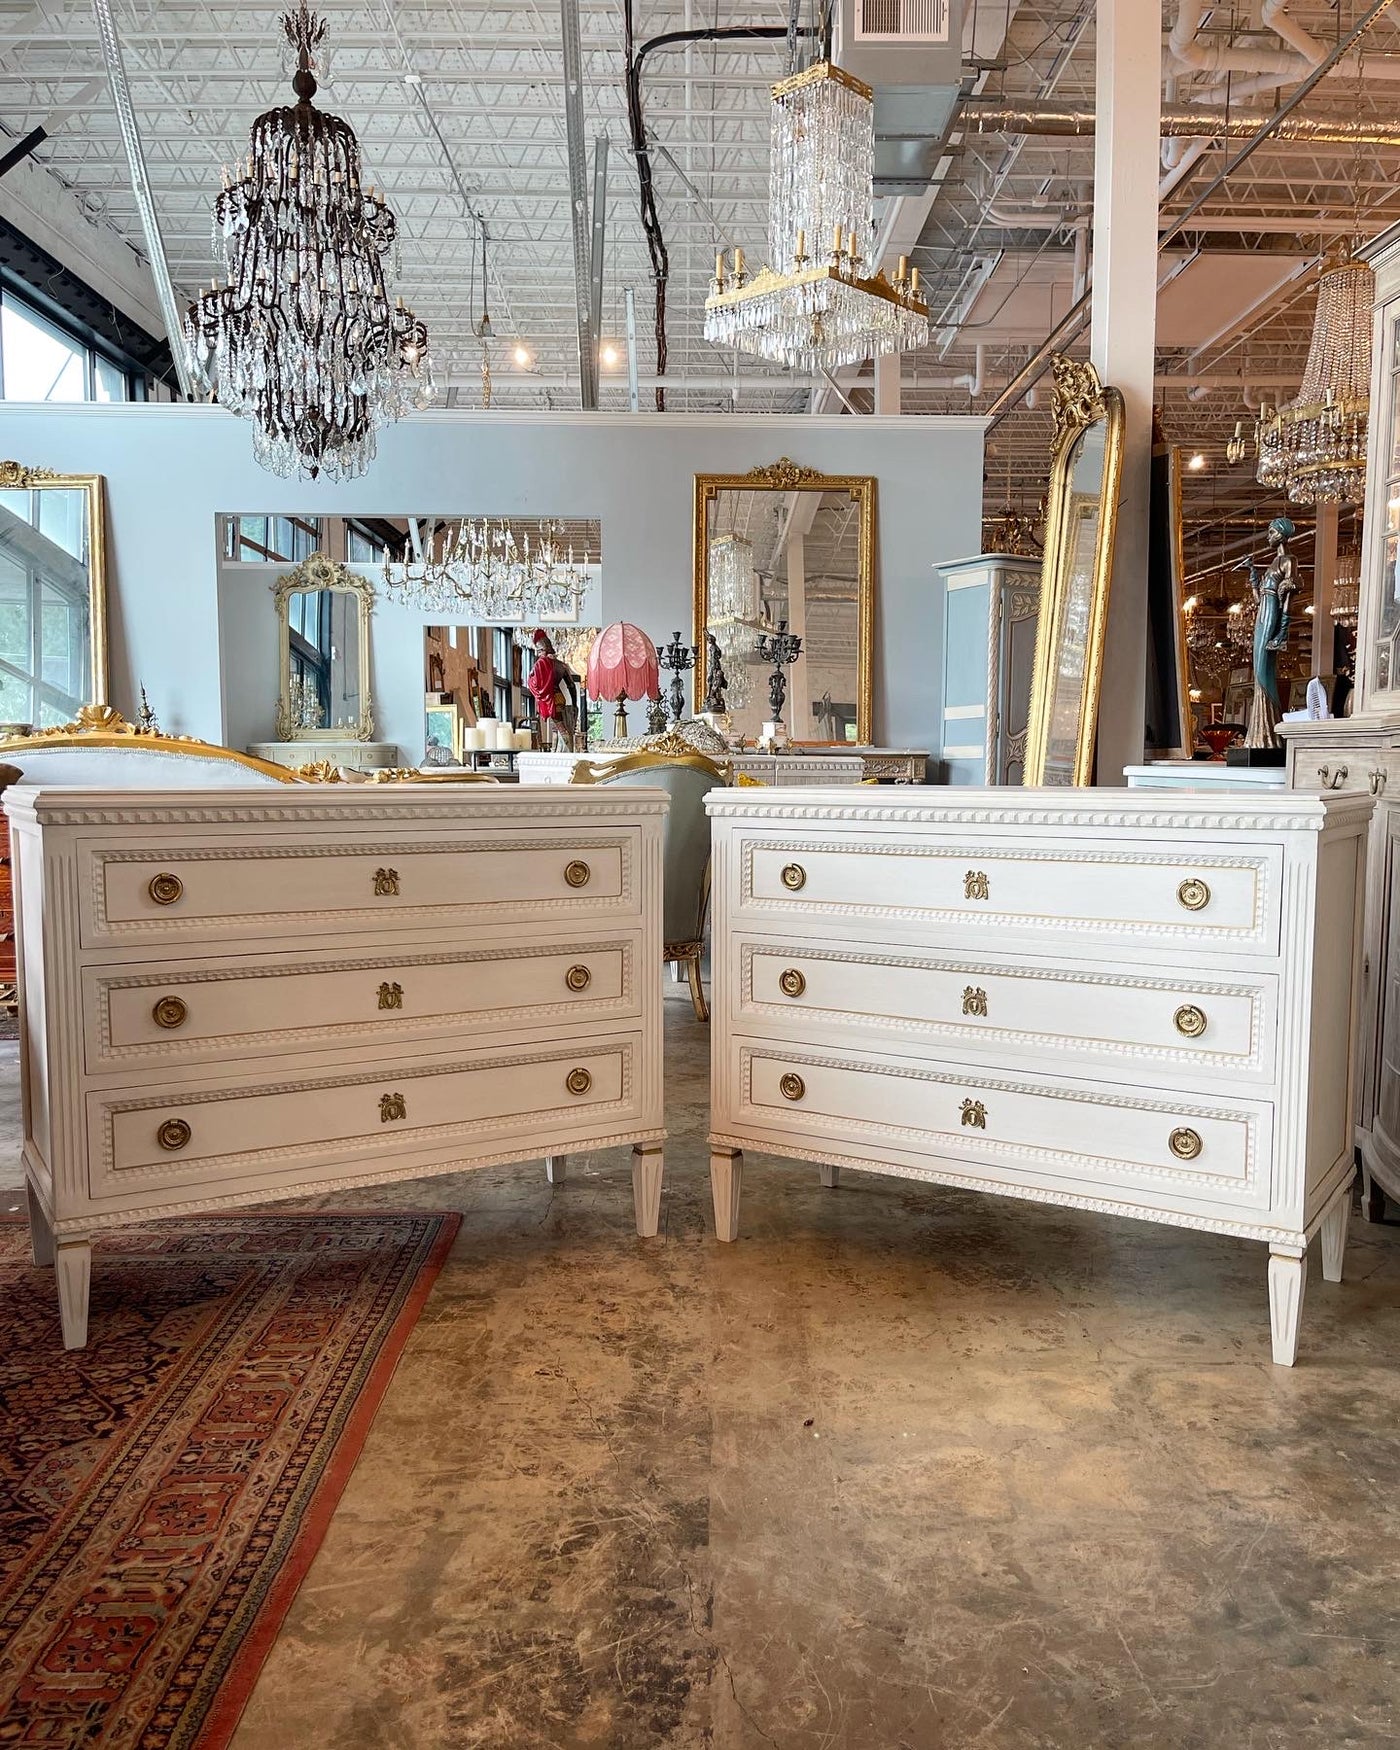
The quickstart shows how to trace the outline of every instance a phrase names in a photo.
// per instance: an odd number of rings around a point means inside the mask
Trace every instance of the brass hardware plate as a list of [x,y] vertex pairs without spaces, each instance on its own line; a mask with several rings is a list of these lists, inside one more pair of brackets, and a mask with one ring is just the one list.
[[962,1000],[962,1015],[987,1019],[988,1013],[988,1000],[985,988],[968,986],[964,990]]
[[571,1070],[566,1078],[566,1089],[571,1095],[580,1096],[587,1093],[593,1085],[593,1078],[589,1070],[580,1066]]
[[403,1007],[403,990],[399,982],[385,982],[379,984],[377,996],[377,1006],[380,1011],[400,1011]]
[[779,983],[780,990],[787,996],[794,998],[801,996],[806,990],[806,978],[798,968],[787,968],[780,974]]
[[799,891],[805,886],[806,878],[805,869],[800,865],[793,862],[784,866],[779,874],[783,886],[790,891]]
[[806,1091],[804,1078],[793,1072],[787,1072],[780,1078],[779,1090],[783,1098],[793,1102],[801,1100],[804,1096]]
[[182,897],[184,890],[182,880],[177,875],[167,872],[162,872],[153,877],[148,884],[148,891],[154,903],[164,906],[174,904]]
[[1202,1153],[1203,1143],[1199,1133],[1188,1127],[1179,1127],[1172,1131],[1169,1138],[1169,1148],[1175,1157],[1185,1160],[1193,1160]]
[[190,1125],[182,1119],[168,1119],[161,1124],[157,1131],[157,1142],[163,1150],[173,1152],[184,1148],[191,1139],[192,1133]]
[[575,889],[579,889],[587,885],[591,877],[591,869],[587,862],[576,859],[567,864],[564,871],[564,878],[568,886]]
[[591,983],[592,976],[590,968],[586,964],[578,963],[570,967],[567,971],[565,977],[566,986],[571,991],[577,993],[585,991]]
[[166,995],[158,1000],[152,1008],[152,1017],[156,1024],[164,1029],[174,1029],[180,1027],[186,1019],[188,1012],[186,1003],[176,995]]
[[990,895],[989,878],[986,872],[981,870],[967,870],[964,876],[964,895],[966,900],[983,901],[989,900]]
[[1211,900],[1211,890],[1206,882],[1198,878],[1188,878],[1180,883],[1177,890],[1178,901],[1186,910],[1199,911],[1206,907]]
[[987,1113],[984,1103],[970,1098],[964,1098],[961,1108],[961,1126],[982,1129],[986,1129]]
[[1200,1038],[1207,1030],[1207,1018],[1205,1012],[1194,1004],[1186,1004],[1177,1008],[1174,1015],[1174,1024],[1178,1032],[1188,1038]]
[[405,1096],[399,1092],[381,1094],[379,1105],[381,1123],[406,1120],[407,1114]]
[[391,867],[380,867],[374,872],[373,891],[375,897],[399,896],[400,892],[398,871]]

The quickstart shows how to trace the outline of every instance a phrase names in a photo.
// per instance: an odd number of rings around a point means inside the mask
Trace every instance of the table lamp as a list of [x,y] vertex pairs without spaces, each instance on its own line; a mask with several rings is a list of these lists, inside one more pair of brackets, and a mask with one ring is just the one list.
[[654,644],[643,631],[631,623],[618,621],[604,628],[595,641],[589,655],[586,682],[589,695],[596,699],[612,699],[616,706],[613,737],[620,739],[627,735],[626,700],[659,699],[661,695],[659,661]]

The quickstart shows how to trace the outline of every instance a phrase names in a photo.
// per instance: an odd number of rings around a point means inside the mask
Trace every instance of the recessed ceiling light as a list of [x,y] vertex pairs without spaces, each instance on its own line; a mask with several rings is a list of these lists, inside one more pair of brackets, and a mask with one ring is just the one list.
[[522,344],[517,344],[513,351],[513,358],[516,365],[523,368],[528,367],[532,361],[530,351]]
[[602,364],[610,367],[616,365],[619,355],[616,347],[610,343],[606,343],[601,347],[600,358]]
[[1201,453],[1196,453],[1191,456],[1188,462],[1188,467],[1193,471],[1198,471],[1202,469],[1206,466],[1206,457]]

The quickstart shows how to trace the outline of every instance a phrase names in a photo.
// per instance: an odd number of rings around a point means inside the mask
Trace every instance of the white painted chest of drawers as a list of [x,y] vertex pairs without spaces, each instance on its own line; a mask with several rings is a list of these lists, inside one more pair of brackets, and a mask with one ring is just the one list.
[[1353,1160],[1349,1117],[1359,990],[1359,920],[1370,798],[996,790],[864,792],[712,791],[715,983],[710,1170],[719,1237],[735,1239],[743,1149],[816,1161],[834,1187],[840,1165],[1240,1235],[1267,1243],[1274,1359],[1294,1361],[1309,1239],[1321,1230],[1325,1276],[1340,1278]]
[[661,897],[664,791],[550,791],[409,785],[150,791],[11,788],[5,796],[12,832],[21,1006],[26,1178],[36,1261],[56,1263],[65,1345],[85,1343],[91,1239],[103,1230],[165,1213],[188,1213],[543,1156],[556,1180],[570,1151],[631,1143],[637,1231],[656,1233],[662,1177]]

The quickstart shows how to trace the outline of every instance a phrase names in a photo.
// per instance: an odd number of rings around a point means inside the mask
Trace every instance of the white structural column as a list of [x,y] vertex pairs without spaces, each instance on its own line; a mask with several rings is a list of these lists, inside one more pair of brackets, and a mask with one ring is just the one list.
[[1143,758],[1145,713],[1149,496],[1156,301],[1162,34],[1162,0],[1098,0],[1096,19],[1097,68],[1091,329],[1091,358],[1102,380],[1122,392],[1126,409],[1126,439],[1099,718],[1098,783],[1122,785],[1124,767]]
[[877,357],[874,362],[874,413],[882,415],[898,415],[901,411],[901,378],[902,356],[898,351]]

